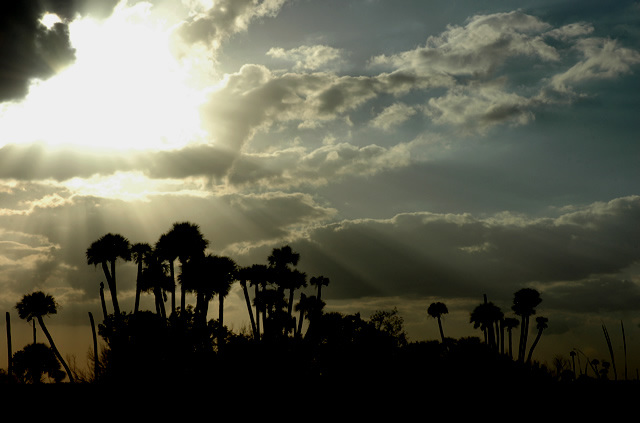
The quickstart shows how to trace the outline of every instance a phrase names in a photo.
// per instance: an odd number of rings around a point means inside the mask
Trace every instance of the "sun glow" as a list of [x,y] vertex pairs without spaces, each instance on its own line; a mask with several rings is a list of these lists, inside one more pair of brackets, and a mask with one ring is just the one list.
[[64,145],[115,150],[175,149],[202,140],[198,110],[203,98],[202,94],[187,85],[188,76],[170,51],[170,32],[164,23],[153,18],[150,3],[139,3],[129,8],[124,1],[107,21],[102,22],[86,19],[74,21],[70,26],[70,37],[76,52],[76,62],[48,80],[34,83],[26,99],[19,103],[10,103],[0,106],[0,144],[43,142],[47,145]]

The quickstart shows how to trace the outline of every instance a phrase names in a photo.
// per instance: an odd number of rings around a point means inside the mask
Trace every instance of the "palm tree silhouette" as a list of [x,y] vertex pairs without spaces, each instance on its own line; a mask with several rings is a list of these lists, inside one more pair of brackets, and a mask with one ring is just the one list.
[[51,348],[60,362],[63,366],[71,383],[74,382],[73,376],[69,368],[57,348],[43,320],[43,316],[57,314],[57,305],[53,297],[40,291],[37,291],[31,294],[24,295],[20,302],[17,303],[16,307],[19,317],[29,322],[35,318],[39,324],[50,344]]
[[143,267],[146,257],[152,253],[152,247],[147,243],[137,243],[131,246],[132,259],[136,263],[137,267],[136,290],[135,304],[134,309],[134,313],[137,313],[139,309],[140,296],[141,290],[141,282]]
[[[294,291],[306,285],[306,274],[293,269],[289,266],[297,266],[300,257],[299,253],[294,252],[288,244],[280,248],[274,248],[268,258],[270,272],[272,280],[278,287],[279,291],[289,290],[289,300],[287,304],[287,311],[289,315],[289,320],[293,319],[293,307]],[[283,328],[286,333],[293,328]]]
[[247,281],[251,280],[251,269],[248,267],[239,268],[237,276],[243,290],[244,296],[250,319],[253,337],[256,342],[259,338],[256,323],[251,305],[250,297],[248,292]]
[[327,278],[323,276],[319,276],[317,277],[313,277],[309,280],[311,285],[316,287],[317,291],[317,299],[321,299],[322,290],[322,286],[327,286],[330,282],[329,278]]
[[254,287],[254,299],[255,313],[257,337],[259,340],[261,331],[261,313],[262,315],[262,326],[264,326],[265,314],[265,310],[262,308],[263,302],[259,301],[260,291],[265,289],[268,283],[269,275],[269,271],[267,266],[262,264],[254,264],[249,269],[249,275],[250,285]]
[[[116,262],[119,257],[125,261],[131,261],[131,256],[130,243],[126,238],[118,234],[114,234],[108,233],[91,244],[86,252],[87,264],[96,266],[100,264],[106,277],[108,286],[110,290],[114,309],[114,313],[119,319],[120,311],[117,298],[116,279]],[[110,269],[107,265],[110,264]]]
[[299,318],[298,325],[295,336],[302,337],[302,332],[303,322],[305,318],[309,321],[309,325],[307,329],[307,335],[309,337],[310,329],[317,324],[315,323],[322,315],[325,304],[324,302],[315,296],[311,296],[307,297],[304,293],[301,293],[300,300],[295,306],[295,311],[299,311]]
[[167,318],[164,303],[166,296],[166,292],[175,292],[174,280],[169,273],[169,265],[156,249],[149,254],[145,256],[145,260],[146,264],[142,271],[140,288],[142,292],[152,292],[155,299],[155,303],[156,313],[164,318]]
[[493,349],[498,349],[498,344],[496,338],[496,328],[495,326],[504,316],[500,308],[491,302],[487,302],[485,296],[485,302],[476,307],[471,314],[469,322],[474,324],[474,329],[480,328],[483,332],[485,336],[485,342]]
[[513,329],[518,327],[520,322],[518,319],[512,317],[508,317],[503,319],[503,327],[507,330],[509,339],[509,355],[511,359],[513,359],[512,342],[512,331]]
[[[172,244],[173,251],[177,253],[177,257],[180,263],[182,267],[191,260],[204,257],[205,250],[209,244],[209,242],[200,231],[199,225],[188,222],[175,222],[170,230],[166,235],[168,242]],[[181,285],[181,310],[185,310],[186,304],[186,289]]]
[[441,316],[448,313],[448,308],[444,303],[440,302],[437,302],[430,304],[427,311],[430,316],[437,319],[438,324],[441,337],[443,345],[445,343],[445,338],[442,326]]
[[229,293],[232,285],[237,279],[238,266],[231,258],[224,256],[214,256],[216,255],[210,257],[212,270],[211,276],[213,281],[213,292],[218,296],[219,304],[219,316],[218,321],[219,325],[218,342],[218,347],[220,348],[222,344],[224,331],[224,300]]
[[519,347],[518,360],[523,361],[526,350],[528,331],[529,333],[529,320],[530,316],[535,314],[535,308],[539,305],[542,300],[538,291],[531,288],[523,288],[515,293],[512,308],[516,315],[521,316],[521,333]]
[[527,362],[530,362],[532,357],[533,352],[535,348],[541,337],[543,331],[548,327],[547,322],[548,324],[548,319],[544,317],[540,316],[539,315],[536,319],[537,326],[538,332],[534,342],[531,347],[527,358]]
[[168,263],[169,274],[172,282],[169,291],[171,294],[171,306],[172,314],[176,307],[175,296],[175,272],[174,263],[178,256],[177,251],[177,247],[167,233],[161,235],[155,246],[156,257],[162,262]]

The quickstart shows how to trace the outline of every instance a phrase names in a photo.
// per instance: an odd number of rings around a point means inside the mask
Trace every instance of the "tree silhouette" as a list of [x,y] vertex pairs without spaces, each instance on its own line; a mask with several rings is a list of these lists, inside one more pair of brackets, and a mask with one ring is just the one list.
[[508,334],[509,342],[509,355],[513,360],[512,339],[512,331],[513,329],[518,327],[520,323],[521,322],[517,319],[512,317],[508,317],[503,319],[503,327],[507,330]]
[[143,264],[145,264],[146,259],[152,252],[152,247],[147,243],[135,243],[131,248],[132,260],[136,263],[137,267],[136,290],[135,304],[134,309],[134,313],[137,313],[139,309],[140,296],[141,290],[141,280],[142,276]]
[[251,304],[250,297],[248,292],[247,281],[251,280],[251,269],[248,267],[244,267],[239,269],[238,270],[237,277],[240,283],[243,290],[243,293],[248,311],[249,314],[252,331],[253,336],[256,341],[259,339],[259,336],[253,311]]
[[39,324],[50,344],[51,348],[64,368],[71,383],[75,382],[69,368],[56,347],[50,334],[43,320],[43,316],[53,315],[57,313],[57,304],[52,296],[39,291],[30,294],[24,295],[20,302],[17,303],[16,307],[20,318],[29,322],[35,318]]
[[430,304],[427,311],[429,315],[437,320],[442,341],[443,345],[445,342],[445,338],[442,326],[441,316],[448,313],[448,308],[444,303],[440,302],[436,302]]
[[[200,231],[199,225],[189,222],[175,222],[170,230],[166,235],[167,241],[172,245],[171,249],[176,255],[182,267],[193,259],[198,259],[204,257],[205,251],[209,243]],[[186,306],[186,291],[185,287],[181,286],[181,309],[184,310]],[[171,307],[176,307],[173,303]]]
[[543,331],[548,327],[547,322],[548,324],[548,319],[544,317],[540,316],[539,315],[536,319],[537,326],[538,332],[536,337],[531,347],[527,358],[527,362],[530,362],[532,357],[533,352],[535,348],[541,337]]
[[146,255],[145,259],[146,264],[142,271],[140,288],[142,292],[152,292],[154,296],[155,302],[156,313],[166,319],[166,310],[164,304],[166,297],[166,292],[171,292],[175,291],[175,287],[173,279],[169,273],[169,266],[164,258],[160,254],[157,249],[150,254]]
[[[296,266],[300,257],[299,253],[294,252],[290,246],[286,245],[280,248],[274,248],[268,257],[269,267],[272,282],[276,284],[280,291],[289,290],[288,312],[290,321],[292,319],[293,308],[294,290],[306,286],[306,274],[292,268],[289,266]],[[293,328],[282,328],[286,331]]]
[[[114,313],[117,317],[121,314],[117,299],[116,278],[116,262],[119,257],[125,261],[131,261],[131,256],[130,243],[126,238],[118,234],[114,234],[108,233],[91,244],[86,253],[87,262],[96,266],[100,264],[106,277],[108,286],[110,290],[114,309]],[[110,269],[107,265],[110,264]]]
[[177,250],[177,246],[170,237],[169,234],[166,233],[161,235],[155,246],[155,254],[157,259],[162,263],[167,263],[168,267],[169,275],[171,279],[171,285],[169,291],[171,294],[171,308],[172,314],[176,307],[175,294],[175,272],[174,263],[178,256]]
[[496,338],[496,325],[504,316],[500,308],[491,302],[487,302],[485,296],[485,302],[479,305],[471,312],[470,323],[473,323],[475,329],[480,328],[485,335],[485,342],[493,349],[497,350],[498,346]]
[[515,293],[513,303],[512,309],[516,315],[521,316],[521,323],[520,327],[521,331],[519,346],[518,360],[523,361],[526,350],[527,342],[527,338],[529,330],[529,320],[530,316],[535,314],[535,308],[539,305],[542,300],[538,291],[531,288],[523,288]]
[[323,276],[319,276],[317,277],[313,277],[309,280],[311,285],[316,287],[317,291],[317,298],[321,300],[322,290],[322,286],[328,286],[330,282],[329,278],[327,278]]
[[64,379],[65,374],[62,370],[56,355],[52,349],[41,343],[33,343],[25,346],[23,350],[17,351],[12,358],[14,363],[13,372],[22,383],[38,384],[43,382],[43,376],[46,374],[57,383]]

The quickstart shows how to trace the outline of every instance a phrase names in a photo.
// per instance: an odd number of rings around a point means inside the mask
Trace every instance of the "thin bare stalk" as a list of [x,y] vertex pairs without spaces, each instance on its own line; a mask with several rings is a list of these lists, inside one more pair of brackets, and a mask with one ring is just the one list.
[[604,334],[608,347],[610,354],[612,365],[614,372],[614,379],[617,380],[617,375],[615,361],[614,354],[610,337],[609,336],[608,332],[603,322],[602,327]]

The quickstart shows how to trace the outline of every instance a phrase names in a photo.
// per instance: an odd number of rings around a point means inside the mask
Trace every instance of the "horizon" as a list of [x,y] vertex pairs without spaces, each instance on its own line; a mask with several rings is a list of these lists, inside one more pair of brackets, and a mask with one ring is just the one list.
[[[426,314],[430,303],[443,302],[450,308],[443,323],[447,337],[483,336],[469,321],[469,314],[486,296],[509,317],[515,291],[528,287],[539,291],[543,300],[535,314],[550,319],[532,358],[551,367],[554,357],[578,348],[592,358],[610,360],[602,325],[608,329],[618,360],[622,355],[621,321],[624,325],[632,379],[640,365],[640,159],[639,123],[640,3],[628,0],[605,5],[597,1],[460,1],[452,5],[412,0],[362,0],[311,2],[298,0],[142,1],[93,0],[45,2],[32,1],[0,6],[0,36],[12,41],[0,48],[0,182],[0,311],[11,312],[14,353],[32,339],[30,328],[16,317],[15,305],[24,295],[39,290],[53,296],[62,308],[46,322],[62,354],[74,354],[80,367],[92,343],[87,311],[100,320],[99,282],[106,282],[99,266],[87,265],[86,248],[106,233],[118,233],[133,243],[154,243],[177,222],[195,222],[209,242],[207,253],[230,257],[240,265],[265,264],[271,250],[288,244],[301,255],[298,268],[310,277],[323,275],[332,281],[323,291],[326,310],[369,317],[374,311],[398,308],[410,341],[439,340],[437,322]],[[250,326],[243,295],[237,283],[225,301],[225,325],[236,331]],[[133,311],[136,266],[118,261],[118,295],[122,310]],[[0,368],[6,368],[6,338],[0,344]],[[153,309],[153,296],[143,295],[142,309]],[[211,303],[208,317],[217,317],[217,304]]]

